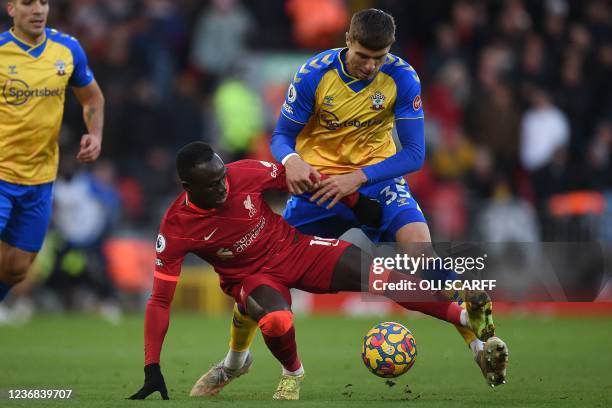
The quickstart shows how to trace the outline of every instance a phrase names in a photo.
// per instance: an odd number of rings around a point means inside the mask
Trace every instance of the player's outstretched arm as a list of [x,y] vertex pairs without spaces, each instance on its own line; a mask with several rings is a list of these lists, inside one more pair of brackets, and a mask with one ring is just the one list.
[[77,159],[84,163],[94,162],[99,156],[101,152],[101,147],[104,117],[104,98],[101,90],[96,81],[94,80],[84,87],[74,87],[73,91],[79,102],[83,108],[83,114],[84,120],[88,133],[83,135],[80,142],[80,149],[77,155]]
[[144,385],[135,393],[129,397],[129,399],[136,400],[141,400],[145,399],[154,392],[158,391],[164,400],[169,400],[167,389],[159,364],[153,363],[154,364],[149,364],[144,367],[145,376]]
[[174,281],[164,280],[165,275],[160,273],[154,280],[152,293],[146,307],[144,329],[145,333],[145,379],[143,387],[128,399],[144,399],[154,392],[159,391],[163,399],[169,399],[165,383],[159,364],[161,351],[164,339],[168,329],[169,321],[170,307],[177,283]]

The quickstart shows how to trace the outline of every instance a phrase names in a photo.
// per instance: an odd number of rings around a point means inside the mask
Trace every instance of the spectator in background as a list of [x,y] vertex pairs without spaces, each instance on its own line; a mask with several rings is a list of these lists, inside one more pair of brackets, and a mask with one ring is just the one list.
[[143,0],[142,8],[134,24],[134,34],[132,40],[132,51],[135,55],[135,59],[141,63],[141,74],[145,73],[156,89],[157,94],[163,102],[169,102],[180,53],[182,52],[186,37],[187,28],[181,16],[178,12],[176,3],[169,0]]
[[[336,0],[273,0],[259,1],[222,0],[174,2],[170,0],[57,0],[53,26],[77,34],[89,57],[89,62],[105,91],[107,120],[104,148],[118,168],[123,202],[121,232],[149,237],[150,221],[165,205],[164,198],[178,187],[173,178],[165,177],[166,157],[185,142],[202,138],[206,126],[218,126],[222,140],[208,142],[221,144],[236,159],[254,144],[267,153],[268,145],[255,139],[263,130],[261,117],[276,117],[279,107],[261,99],[252,89],[267,89],[258,72],[279,53],[287,60],[300,59],[298,46],[323,49],[340,43],[345,23],[338,23],[348,8],[373,7],[392,10],[399,20],[409,21],[396,32],[398,54],[406,52],[421,75],[424,100],[427,107],[427,152],[430,157],[415,186],[415,193],[432,219],[443,211],[427,210],[428,202],[445,204],[440,195],[459,192],[443,183],[466,183],[465,194],[470,215],[466,225],[473,225],[478,212],[471,207],[483,208],[498,183],[500,168],[516,195],[541,200],[551,194],[576,187],[609,188],[607,153],[598,123],[612,120],[612,9],[610,1],[547,0],[543,1],[511,0],[458,0],[409,3],[392,0],[371,0],[355,2]],[[559,110],[558,114],[546,115],[531,102],[530,84],[534,83],[550,90],[548,113]],[[81,110],[68,100],[64,122],[73,134],[79,134],[82,120]],[[247,61],[257,74],[240,82],[234,82],[236,67]],[[474,147],[469,161],[457,142],[447,142],[455,134],[463,134]],[[538,117],[565,117],[554,121],[567,129],[551,139],[549,121],[540,122]],[[531,163],[535,155],[545,162],[524,177],[517,163]],[[522,132],[520,122],[525,109],[524,121],[536,127],[532,132]],[[0,13],[0,26],[7,30],[11,23],[6,13]],[[258,59],[247,55],[253,45],[262,55]]]
[[228,79],[219,86],[214,95],[214,104],[216,120],[221,136],[219,144],[224,152],[224,157],[229,158],[228,161],[241,160],[250,148],[252,141],[264,131],[264,114],[260,97],[244,83],[236,79]]
[[510,45],[513,49],[518,50],[523,42],[523,36],[531,30],[532,26],[532,20],[524,5],[523,1],[519,0],[505,0],[501,10],[497,17],[498,34],[503,41]]
[[567,117],[571,135],[571,158],[575,159],[579,157],[583,157],[589,143],[589,139],[586,133],[589,129],[590,124],[588,123],[589,111],[589,99],[592,94],[592,89],[583,77],[583,58],[580,51],[574,47],[566,51],[564,59],[560,68],[561,72],[560,77],[560,86],[556,89],[555,98],[563,112]]
[[521,64],[519,70],[520,83],[527,85],[534,83],[549,87],[553,84],[554,77],[552,74],[552,62],[546,51],[544,42],[540,36],[531,32],[526,36],[524,46],[521,57]]
[[519,142],[519,126],[521,114],[511,87],[506,83],[499,82],[492,85],[489,92],[482,94],[482,99],[473,101],[466,119],[469,134],[474,142],[488,150],[494,157],[498,166],[508,169],[515,167],[517,162]]
[[119,218],[120,206],[119,196],[114,186],[115,170],[112,163],[104,160],[95,165],[91,173],[85,170],[76,171],[75,163],[71,153],[62,158],[59,176],[55,184],[54,197],[55,209],[53,219],[53,227],[57,234],[54,256],[54,264],[50,276],[45,285],[58,293],[58,298],[72,306],[80,305],[82,299],[73,296],[77,287],[83,285],[94,293],[98,302],[98,311],[111,322],[118,324],[121,314],[114,285],[108,273],[106,258],[102,249],[104,241],[110,236]]
[[194,28],[191,52],[191,64],[203,74],[218,78],[229,72],[233,72],[234,68],[242,63],[246,63],[246,44],[249,33],[254,29],[254,23],[251,16],[242,6],[238,0],[212,0],[210,6],[203,10],[199,16]]
[[596,132],[591,141],[588,147],[586,163],[585,177],[583,181],[585,187],[595,190],[603,191],[608,190],[612,187],[612,175],[610,163],[612,152],[612,122],[608,121],[603,121],[597,127]]
[[483,207],[476,220],[477,231],[478,231],[477,239],[486,242],[535,242],[539,241],[539,228],[535,210],[531,204],[525,200],[518,197],[513,194],[511,185],[506,177],[500,174],[497,179],[492,192],[491,199],[487,205]]
[[194,75],[187,73],[182,73],[174,80],[174,89],[172,101],[167,107],[166,119],[171,122],[170,131],[172,135],[171,142],[173,152],[180,147],[194,140],[202,140],[204,133],[203,105],[202,96],[198,89],[198,84]]
[[435,76],[438,70],[450,63],[460,61],[466,63],[467,60],[464,49],[459,46],[459,39],[453,29],[449,24],[443,23],[438,26],[435,33],[436,41],[436,47],[431,51],[427,57],[426,64],[427,68],[426,71],[428,76],[433,77]]
[[520,156],[522,165],[530,172],[534,172],[544,167],[550,163],[557,152],[568,145],[570,138],[570,132],[568,120],[565,114],[556,107],[552,102],[550,94],[541,87],[533,87],[530,92],[530,107],[523,116],[521,126]]
[[509,74],[512,70],[515,57],[511,49],[504,42],[495,42],[484,47],[479,54],[478,67],[476,74],[476,91],[473,95],[475,103],[481,103],[482,96],[493,89],[499,82],[501,78]]
[[567,45],[567,21],[568,5],[565,0],[546,0],[544,6],[544,13],[543,35],[545,46],[551,56],[552,61],[556,64],[560,63],[562,56]]

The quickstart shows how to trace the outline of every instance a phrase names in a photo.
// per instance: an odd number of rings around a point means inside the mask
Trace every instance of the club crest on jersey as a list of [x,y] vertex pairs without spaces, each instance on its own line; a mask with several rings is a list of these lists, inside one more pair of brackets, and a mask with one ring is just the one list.
[[372,107],[370,107],[374,110],[380,110],[384,109],[384,102],[386,98],[380,91],[376,91],[370,98],[372,99]]
[[255,215],[257,211],[255,207],[252,202],[251,197],[250,195],[247,195],[247,198],[246,198],[243,203],[246,210],[247,209],[249,213],[249,217],[251,218]]
[[11,75],[16,75],[17,73],[17,69],[16,71],[17,66],[15,65],[8,65],[8,74]]
[[166,241],[165,237],[161,234],[158,234],[156,241],[156,252],[159,253],[163,252],[166,246]]
[[58,76],[62,76],[66,75],[66,65],[64,61],[62,60],[57,60],[54,64],[57,70],[57,74]]
[[329,107],[333,107],[334,97],[335,96],[326,96],[324,97],[323,106]]

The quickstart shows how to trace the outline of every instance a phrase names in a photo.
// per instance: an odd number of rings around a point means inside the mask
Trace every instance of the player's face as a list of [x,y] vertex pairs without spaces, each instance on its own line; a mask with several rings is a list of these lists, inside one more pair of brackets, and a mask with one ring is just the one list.
[[226,167],[220,158],[215,155],[215,158],[206,164],[193,170],[192,176],[193,181],[185,185],[185,189],[188,191],[190,200],[197,206],[204,209],[208,209],[221,207],[227,198],[226,175]]
[[48,0],[15,0],[8,3],[8,13],[13,19],[14,27],[16,34],[27,38],[24,39],[34,41],[38,41],[43,34],[45,29],[49,10]]
[[378,50],[372,50],[364,47],[357,41],[352,41],[347,38],[347,43],[348,49],[346,57],[347,68],[351,76],[363,80],[368,80],[373,78],[378,72],[386,60],[390,47],[391,46]]

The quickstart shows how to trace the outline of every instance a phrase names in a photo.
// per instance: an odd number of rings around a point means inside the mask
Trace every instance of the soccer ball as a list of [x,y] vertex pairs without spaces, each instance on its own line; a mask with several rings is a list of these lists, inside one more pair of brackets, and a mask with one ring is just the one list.
[[373,327],[364,337],[362,349],[362,359],[366,367],[374,374],[380,377],[387,378],[395,378],[407,372],[413,365],[417,357],[416,341],[413,335],[407,328],[400,324],[395,322],[384,322]]

